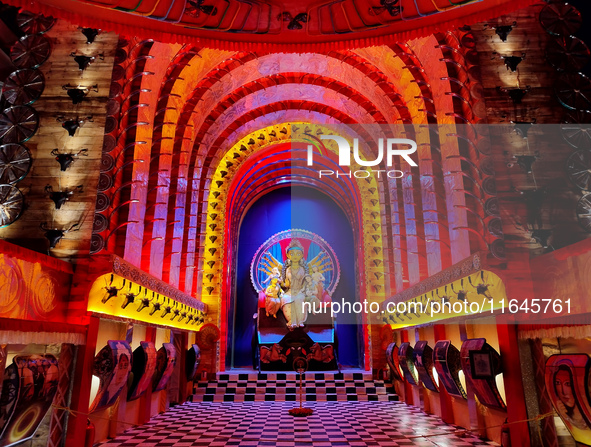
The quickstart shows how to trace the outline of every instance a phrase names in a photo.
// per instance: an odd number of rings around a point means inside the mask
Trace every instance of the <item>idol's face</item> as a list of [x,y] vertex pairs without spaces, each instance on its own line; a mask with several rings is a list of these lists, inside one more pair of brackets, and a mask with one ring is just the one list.
[[292,262],[297,263],[303,258],[303,253],[301,250],[297,249],[293,249],[289,251],[288,256],[291,260]]
[[571,407],[575,407],[575,398],[573,394],[571,378],[569,373],[565,370],[561,370],[556,373],[554,382],[556,391],[559,398],[566,406]]

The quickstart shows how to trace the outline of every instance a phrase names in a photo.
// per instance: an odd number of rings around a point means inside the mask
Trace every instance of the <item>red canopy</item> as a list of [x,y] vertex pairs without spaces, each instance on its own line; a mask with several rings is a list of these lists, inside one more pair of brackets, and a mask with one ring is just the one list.
[[[82,26],[115,31],[121,34],[149,38],[168,43],[193,43],[199,46],[240,51],[326,51],[393,43],[495,18],[534,3],[534,0],[334,0],[323,4],[310,0],[278,2],[274,0],[82,0],[6,0],[12,4],[39,13],[65,19]],[[495,19],[493,25],[504,24]]]

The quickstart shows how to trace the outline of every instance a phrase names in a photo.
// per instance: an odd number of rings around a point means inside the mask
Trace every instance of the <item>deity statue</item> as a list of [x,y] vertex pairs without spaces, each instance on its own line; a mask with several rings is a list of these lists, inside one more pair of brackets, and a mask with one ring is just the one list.
[[287,249],[286,255],[287,259],[283,267],[281,277],[281,286],[284,292],[281,298],[281,302],[282,310],[287,321],[287,328],[292,329],[299,327],[303,327],[307,316],[304,311],[303,307],[303,303],[305,299],[304,290],[304,279],[308,272],[308,267],[304,257],[304,248],[298,239],[292,239]]
[[[271,281],[275,278],[279,280],[281,279],[281,275],[278,267],[273,267],[271,271],[271,274],[266,278],[268,279],[264,280],[262,284],[265,284]],[[267,253],[269,256],[271,255]]]
[[[254,265],[256,269],[250,276],[257,285],[259,308],[264,308],[267,316],[276,318],[277,311],[281,310],[286,320],[288,330],[304,326],[310,310],[321,309],[330,303],[331,297],[327,287],[334,287],[334,273],[330,273],[334,270],[335,262],[326,250],[320,249],[312,259],[307,259],[306,250],[299,238],[291,237],[287,246],[283,245],[282,256],[278,259],[267,249],[262,251],[258,262]],[[332,281],[327,284],[327,275]],[[310,306],[303,305],[310,302]]]
[[313,312],[321,309],[321,302],[318,296],[318,289],[317,284],[314,280],[312,275],[306,275],[305,279],[304,292],[304,302],[310,303],[310,307]]
[[280,295],[281,293],[281,289],[279,285],[279,278],[273,276],[269,285],[265,290],[265,302],[266,316],[272,315],[276,319],[276,314],[279,310],[281,305]]
[[[268,276],[261,284],[262,285],[270,284],[259,291],[259,302],[261,303],[261,307],[265,308],[267,316],[272,316],[276,319],[276,314],[280,308],[280,296],[282,292],[279,282],[281,277],[278,267],[269,267],[263,270]],[[270,253],[266,252],[265,255],[271,257]]]
[[316,286],[316,296],[320,301],[324,294],[324,283],[325,279],[324,275],[320,271],[319,265],[316,264],[312,266],[311,271],[312,271],[311,276],[313,281]]
[[331,296],[329,292],[325,287],[326,279],[324,273],[328,272],[332,270],[332,266],[325,251],[321,251],[316,257],[309,262],[310,270],[310,276],[312,277],[312,281],[315,287],[315,295],[319,303],[319,307],[326,307],[331,301]]

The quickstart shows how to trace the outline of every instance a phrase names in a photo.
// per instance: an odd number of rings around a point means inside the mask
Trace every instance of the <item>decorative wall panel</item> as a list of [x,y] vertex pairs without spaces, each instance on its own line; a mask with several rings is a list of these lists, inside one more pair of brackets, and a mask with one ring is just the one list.
[[44,354],[40,355],[17,355],[10,366],[5,371],[4,380],[0,402],[0,445],[7,446],[18,444],[33,437],[39,426],[50,408],[57,390],[59,377],[58,361],[52,354]]
[[126,383],[132,368],[132,353],[131,348],[127,342],[119,340],[110,340],[106,346],[95,356],[93,367],[93,375],[97,376],[100,380],[99,390],[95,398],[90,407],[91,412],[112,406],[117,400]]
[[128,391],[128,401],[134,400],[142,396],[147,390],[152,382],[156,369],[156,361],[157,355],[154,343],[143,341],[137,349],[133,353],[133,366],[132,364],[133,381]]

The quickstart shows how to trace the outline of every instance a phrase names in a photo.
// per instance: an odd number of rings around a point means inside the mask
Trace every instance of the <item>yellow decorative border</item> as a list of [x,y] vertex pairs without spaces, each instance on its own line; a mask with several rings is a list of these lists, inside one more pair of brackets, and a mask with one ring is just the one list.
[[[480,270],[407,300],[382,304],[382,316],[394,330],[437,322],[458,317],[462,317],[494,315],[501,312],[510,313],[504,282],[499,276],[492,272],[485,270]],[[395,312],[393,306],[397,306]]]
[[[94,313],[107,315],[128,320],[134,320],[157,325],[196,331],[203,323],[205,312],[167,296],[143,287],[140,292],[139,285],[116,274],[106,273],[95,280],[90,290],[87,310]],[[109,295],[107,291],[108,286],[118,290],[116,295],[103,302]],[[131,303],[122,308],[127,299],[126,294],[136,295]],[[150,304],[138,311],[143,299],[150,300]],[[169,307],[171,312],[164,313]],[[133,284],[130,289],[129,284]]]

